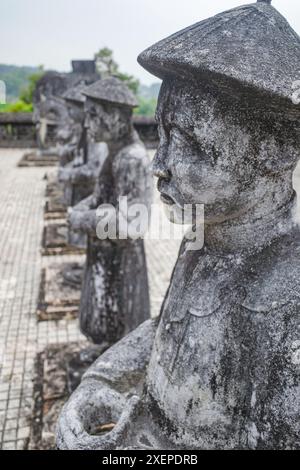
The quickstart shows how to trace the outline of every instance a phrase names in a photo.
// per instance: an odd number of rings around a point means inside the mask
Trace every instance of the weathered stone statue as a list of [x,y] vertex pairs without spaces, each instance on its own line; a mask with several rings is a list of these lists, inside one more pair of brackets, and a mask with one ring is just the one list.
[[84,147],[85,143],[82,144],[84,133],[84,122],[85,118],[84,107],[85,98],[82,92],[87,85],[85,81],[84,81],[74,87],[70,88],[63,94],[63,98],[65,101],[70,123],[66,129],[61,129],[59,133],[58,146],[58,152],[60,159],[60,166],[64,167],[69,163],[73,161],[77,154],[83,150],[79,147]]
[[[60,165],[57,182],[56,174],[54,182],[49,182],[47,188],[48,199],[45,210],[45,218],[49,220],[64,219],[67,214],[67,209],[74,206],[87,197],[92,194],[99,172],[107,155],[107,147],[105,143],[97,142],[87,136],[87,129],[84,123],[85,113],[84,109],[85,97],[82,92],[89,83],[85,84],[85,80],[73,87],[68,89],[64,94],[65,109],[68,113],[64,126],[60,130],[56,151],[60,158]],[[47,255],[81,253],[86,251],[87,237],[85,233],[73,230],[65,223],[49,224],[44,228],[43,245],[43,254]]]
[[131,239],[101,240],[97,238],[96,229],[97,220],[96,211],[101,204],[111,204],[114,208],[119,209],[119,198],[126,195],[128,207],[132,204],[143,204],[150,208],[152,187],[149,169],[150,162],[146,150],[133,129],[132,118],[132,110],[136,103],[135,98],[125,84],[116,78],[108,78],[97,82],[86,89],[85,93],[87,97],[86,106],[88,134],[95,146],[104,141],[108,149],[108,154],[103,164],[93,194],[75,207],[71,215],[70,222],[73,229],[87,233],[89,237],[88,244],[87,259],[82,292],[80,312],[80,323],[83,333],[97,344],[112,344],[136,327],[150,316],[147,274],[143,239],[135,240]]
[[87,86],[85,82],[84,82],[66,91],[63,96],[66,103],[69,119],[69,126],[60,132],[57,149],[60,161],[60,167],[58,178],[64,185],[65,202],[67,206],[72,206],[73,204],[78,202],[73,195],[73,186],[70,180],[70,174],[73,168],[84,164],[87,142],[86,137],[86,133],[84,125],[85,117],[84,107],[85,97],[82,92]]
[[[34,119],[36,130],[38,149],[33,152],[26,153],[23,157],[20,163],[20,166],[55,166],[59,160],[57,144],[63,142],[65,137],[66,131],[70,124],[68,113],[63,99],[59,96],[50,96],[46,98],[42,95],[41,101],[37,103],[34,102]],[[63,86],[61,92],[62,94],[64,90]]]
[[42,156],[53,154],[55,150],[54,147],[57,138],[57,134],[60,130],[59,123],[65,122],[67,117],[67,112],[64,101],[61,96],[66,90],[68,86],[68,75],[63,73],[51,72],[46,72],[38,82],[33,96],[34,108],[34,119],[36,123],[38,150],[37,152]]
[[[76,204],[82,199],[92,193],[95,182],[96,175],[92,177],[88,187],[85,180],[83,183],[83,189],[74,177],[78,171],[78,167],[82,167],[86,159],[87,147],[86,130],[84,126],[85,115],[84,110],[85,97],[81,92],[88,86],[83,82],[67,90],[63,96],[68,114],[68,118],[64,126],[60,131],[58,143],[56,148],[58,153],[60,166],[58,176],[58,182],[56,176],[54,182],[48,183],[47,191],[49,198],[46,208],[46,214],[48,218],[58,218],[60,213],[62,218],[65,216],[68,208]],[[70,253],[73,251],[85,251],[86,247],[86,236],[81,234],[75,233],[64,223],[60,223],[47,225],[44,229],[44,235],[43,239],[44,247],[44,254],[59,254]],[[98,166],[100,165],[99,156],[98,157]]]
[[57,142],[58,134],[65,125],[65,116],[62,112],[66,112],[63,100],[59,99],[67,90],[79,84],[84,80],[88,85],[94,82],[100,77],[96,72],[95,61],[85,60],[80,61],[72,61],[72,73],[46,72],[38,82],[35,90],[33,99],[34,103],[34,117],[36,122],[38,143],[40,150],[51,148]]
[[[154,163],[154,173],[159,179],[159,187],[164,204],[174,204],[179,214],[186,203],[205,205],[205,243],[200,251],[189,251],[184,240],[159,321],[148,321],[100,357],[85,375],[80,386],[65,406],[58,426],[58,446],[66,449],[300,449],[300,316],[300,231],[295,219],[296,196],[292,186],[292,175],[299,157],[299,102],[295,98],[294,89],[300,78],[300,40],[285,19],[267,2],[261,1],[225,12],[177,33],[153,46],[140,55],[139,62],[149,71],[163,79],[157,114],[160,131],[160,144]],[[116,423],[107,434],[103,433],[107,423]]]
[[[60,101],[64,115],[56,135],[56,145],[52,149],[44,150],[38,152],[40,159],[47,158],[48,152],[52,152],[57,157],[60,169],[75,164],[74,161],[83,160],[80,156],[84,131],[84,98],[80,91],[87,86],[85,80],[74,87],[71,87],[58,98],[52,98],[44,103],[49,105],[55,101]],[[67,209],[72,203],[72,186],[66,181],[61,183],[56,174],[51,177],[47,176],[48,181],[46,193],[48,199],[45,209],[45,218],[50,219],[61,219],[65,218]],[[49,232],[57,231],[55,226],[49,226],[44,229]],[[49,245],[53,245],[52,240]]]
[[107,146],[102,142],[96,142],[92,141],[87,133],[87,129],[84,127],[81,137],[76,155],[72,162],[59,170],[59,181],[67,187],[71,188],[71,197],[69,197],[69,206],[74,206],[87,197],[92,193],[97,180],[98,175],[107,156]]
[[37,83],[33,96],[34,112],[34,120],[36,124],[36,129],[38,150],[24,155],[20,166],[31,166],[35,164],[38,166],[55,165],[59,159],[57,145],[61,140],[63,141],[68,128],[68,115],[64,101],[61,97],[66,90],[75,86],[84,80],[88,85],[99,79],[99,75],[96,71],[95,61],[85,60],[79,61],[72,61],[72,73],[61,73],[50,71],[46,72]]
[[[84,105],[86,100],[86,96],[82,92],[87,86],[79,85],[81,86],[67,92],[64,97],[68,104],[69,114],[78,124],[74,130],[74,140],[70,144],[66,150],[66,157],[70,156],[70,150],[73,157],[69,163],[60,167],[58,179],[64,187],[64,199],[67,206],[71,208],[92,194],[100,171],[105,160],[108,152],[106,144],[102,142],[95,142],[93,137],[88,135],[86,124],[84,121],[85,115]],[[79,247],[86,247],[87,239],[86,233],[79,231],[75,232],[69,223],[68,232],[68,244]]]

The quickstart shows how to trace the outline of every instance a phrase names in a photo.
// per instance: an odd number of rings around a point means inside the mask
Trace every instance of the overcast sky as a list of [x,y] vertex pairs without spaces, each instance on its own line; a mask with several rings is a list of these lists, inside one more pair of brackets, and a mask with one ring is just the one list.
[[[43,65],[48,69],[55,69],[69,72],[71,59],[90,59],[99,48],[107,46],[113,49],[122,70],[136,76],[144,83],[151,83],[156,80],[141,68],[136,61],[137,55],[148,46],[176,31],[219,12],[243,4],[243,0],[0,0],[1,23],[0,34],[0,63],[23,65]],[[296,31],[300,34],[300,0],[273,0],[272,4],[288,19]]]

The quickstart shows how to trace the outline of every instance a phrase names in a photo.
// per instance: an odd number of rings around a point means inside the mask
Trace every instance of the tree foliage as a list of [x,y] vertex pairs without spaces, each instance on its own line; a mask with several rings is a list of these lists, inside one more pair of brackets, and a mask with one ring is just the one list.
[[21,92],[19,98],[20,100],[29,105],[32,105],[33,101],[33,96],[37,83],[42,77],[44,75],[44,71],[42,66],[40,66],[38,71],[35,73],[29,76],[28,83],[29,81],[28,86],[21,90]]
[[35,72],[30,74],[27,78],[27,83],[26,87],[20,88],[19,94],[19,98],[13,102],[0,106],[0,112],[33,112],[33,94],[35,90],[36,85],[39,79],[43,76],[44,72],[43,67],[39,67]]
[[33,110],[33,106],[32,104],[28,104],[21,100],[19,100],[13,103],[9,103],[5,105],[1,105],[0,108],[0,112],[16,113],[23,112],[32,112]]
[[39,71],[38,67],[23,67],[11,65],[0,64],[0,80],[4,81],[6,85],[7,98],[7,102],[11,102],[15,101],[19,98],[21,91],[28,83],[29,77]]
[[106,46],[98,51],[95,55],[96,66],[98,71],[101,75],[103,77],[111,76],[115,76],[126,83],[129,88],[137,95],[140,85],[139,80],[132,76],[126,73],[120,71],[118,63],[115,60],[113,56],[113,51]]
[[139,107],[135,110],[135,114],[149,117],[153,117],[155,114],[157,103],[157,99],[153,98],[148,98],[138,97],[139,105]]
[[106,76],[116,75],[119,71],[119,67],[117,63],[115,61],[113,57],[113,52],[110,48],[105,47],[101,49],[95,54],[95,56],[96,66],[98,71],[101,75]]

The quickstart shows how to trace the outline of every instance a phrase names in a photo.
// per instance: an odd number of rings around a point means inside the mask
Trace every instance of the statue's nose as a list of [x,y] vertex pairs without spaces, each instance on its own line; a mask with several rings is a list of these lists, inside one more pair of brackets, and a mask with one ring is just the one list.
[[154,177],[166,179],[170,179],[172,175],[171,171],[168,167],[167,162],[165,156],[163,156],[159,150],[158,150],[153,160],[151,167],[152,174]]

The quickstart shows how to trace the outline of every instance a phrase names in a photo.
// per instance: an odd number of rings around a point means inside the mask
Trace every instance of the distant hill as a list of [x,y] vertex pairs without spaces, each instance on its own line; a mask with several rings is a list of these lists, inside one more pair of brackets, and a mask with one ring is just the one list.
[[28,77],[35,73],[39,71],[38,67],[19,66],[9,65],[0,64],[0,80],[4,81],[6,85],[7,98],[7,102],[12,102],[18,99],[21,90],[27,87],[28,83]]

